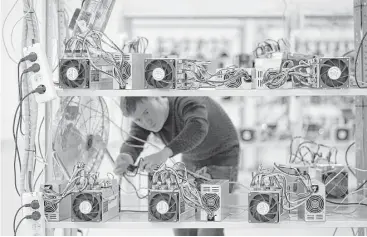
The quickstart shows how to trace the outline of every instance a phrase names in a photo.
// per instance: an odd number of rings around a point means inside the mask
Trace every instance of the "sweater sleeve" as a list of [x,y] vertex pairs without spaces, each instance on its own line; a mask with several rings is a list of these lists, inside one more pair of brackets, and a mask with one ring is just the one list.
[[184,126],[182,131],[166,146],[171,149],[173,153],[173,156],[182,153],[190,151],[197,147],[205,138],[208,132],[209,126],[208,117],[207,119],[208,114],[205,105],[201,104],[200,101],[194,99],[189,97],[183,97],[178,100],[177,106],[177,112],[181,119],[182,118],[184,122]]
[[138,157],[143,150],[143,148],[137,147],[132,147],[135,146],[143,146],[144,142],[139,141],[133,138],[132,136],[136,137],[142,140],[146,141],[149,135],[150,135],[150,131],[144,129],[134,123],[132,123],[130,131],[130,135],[128,139],[123,143],[120,149],[120,153],[126,153],[132,156],[134,163]]

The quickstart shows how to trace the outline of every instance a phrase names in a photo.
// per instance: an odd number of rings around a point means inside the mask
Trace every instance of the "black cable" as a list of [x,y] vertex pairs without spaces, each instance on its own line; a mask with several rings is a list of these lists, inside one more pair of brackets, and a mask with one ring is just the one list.
[[361,189],[367,182],[367,180],[361,184],[356,190],[357,191]]
[[[18,84],[18,101],[20,101],[22,97],[22,78],[24,74],[22,73],[21,77],[19,74],[20,72],[20,66],[22,62],[20,62],[22,61],[18,62],[17,76]],[[22,127],[22,122],[20,125],[20,130],[22,134],[23,135],[24,135]],[[22,109],[21,107],[20,117],[22,117]]]
[[355,145],[355,142],[354,142],[350,144],[347,149],[345,153],[345,161],[348,169],[356,178],[356,173],[351,169],[348,161],[348,152],[353,145]]
[[367,204],[363,203],[341,203],[335,202],[328,200],[325,201],[332,204],[341,205],[360,205],[367,206]]
[[[17,176],[16,169],[16,161],[18,155],[18,158],[20,166],[20,171],[21,169],[21,164],[19,151],[18,144],[18,135],[19,125],[19,121],[18,119],[18,124],[16,132],[14,131],[15,123],[17,116],[19,110],[21,105],[26,98],[32,94],[36,92],[34,91],[32,91],[29,93],[21,99],[16,109],[13,120],[13,135],[15,146],[14,166],[14,183],[17,193],[19,197],[20,195],[17,185],[17,181],[16,176]],[[20,117],[19,119],[21,119]]]
[[44,160],[44,158],[40,143],[40,134],[42,126],[44,122],[45,119],[44,116],[39,126],[38,135],[38,149],[42,159]]
[[22,208],[26,206],[27,205],[24,205],[20,207],[17,211],[14,217],[13,222],[13,228],[14,236],[16,232],[15,221],[16,223],[16,218],[19,212]]
[[14,232],[14,236],[16,236],[21,223],[23,222],[23,220],[27,219],[27,217],[23,217],[18,224]]
[[361,87],[359,84],[357,77],[357,64],[358,58],[361,48],[363,44],[363,42],[367,35],[367,32],[366,32],[363,37],[360,43],[357,51],[355,61],[355,65],[353,66],[355,66],[354,70],[355,76],[355,80],[357,84],[358,88],[367,88],[367,86]]
[[137,189],[133,183],[128,179],[125,173],[124,172],[123,176],[128,183],[133,187],[135,192],[136,192],[137,197],[140,199],[144,199],[149,195],[142,196],[144,197],[139,196],[138,190]]

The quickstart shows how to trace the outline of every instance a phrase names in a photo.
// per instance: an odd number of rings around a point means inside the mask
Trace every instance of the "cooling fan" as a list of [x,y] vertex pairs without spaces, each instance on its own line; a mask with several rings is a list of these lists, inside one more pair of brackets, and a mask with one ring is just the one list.
[[325,186],[326,198],[338,199],[343,198],[348,194],[348,173],[346,172],[341,172],[338,176],[339,171],[330,171],[324,174],[323,173],[322,179],[324,184],[329,184]]
[[91,74],[90,61],[89,59],[81,59],[77,58],[79,59],[61,59],[59,63],[59,81],[60,87],[64,89],[79,88],[89,88]]
[[349,81],[350,73],[349,69],[350,67],[349,62],[349,58],[320,58],[319,61],[319,80],[320,88],[348,88],[349,86]]
[[261,192],[251,192],[249,195],[249,222],[254,223],[278,223],[280,215],[280,197],[279,193]]
[[170,191],[166,192],[155,191],[151,191],[149,195],[148,202],[148,207],[149,221],[156,222],[172,222],[179,221],[180,211],[179,193]]
[[72,194],[72,219],[75,221],[80,221],[84,222],[91,221],[96,222],[101,220],[102,207],[101,198],[96,195],[92,193],[74,193],[76,194]]
[[171,89],[175,88],[176,76],[175,60],[173,59],[146,59],[145,62],[145,88],[150,88],[150,89],[154,88],[165,89]]
[[312,195],[306,202],[306,210],[310,213],[315,214],[320,213],[324,211],[324,207],[325,203],[322,197],[323,196],[317,195]]
[[[57,111],[55,119],[53,123],[53,142],[52,144],[53,150],[70,175],[72,173],[74,165],[78,162],[82,162],[86,165],[84,169],[88,172],[97,172],[101,163],[104,154],[104,150],[107,146],[109,134],[109,115],[106,103],[102,97],[63,97],[59,110]],[[55,163],[55,175],[61,175],[59,167]]]

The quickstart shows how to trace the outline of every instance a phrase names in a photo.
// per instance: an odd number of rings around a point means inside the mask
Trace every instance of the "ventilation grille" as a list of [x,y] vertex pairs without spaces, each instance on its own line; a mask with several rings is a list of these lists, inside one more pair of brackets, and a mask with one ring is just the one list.
[[108,210],[108,200],[104,202],[103,205],[103,213],[106,213]]
[[314,195],[309,198],[306,203],[306,210],[310,213],[311,213],[315,214],[320,213],[324,211],[324,206],[325,204],[323,199],[322,196],[318,195]]

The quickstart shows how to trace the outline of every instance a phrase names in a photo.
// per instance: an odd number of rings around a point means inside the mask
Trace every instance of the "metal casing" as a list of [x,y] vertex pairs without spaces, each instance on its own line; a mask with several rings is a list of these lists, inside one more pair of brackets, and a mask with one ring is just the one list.
[[115,184],[118,182],[112,182],[112,185],[109,187],[98,187],[98,188],[81,192],[75,192],[71,194],[71,222],[103,222],[111,219],[118,216],[120,207],[120,198],[119,185]]
[[[71,199],[70,195],[64,198],[57,204],[53,204],[47,201],[44,202],[45,216],[49,222],[57,222],[62,221],[71,217],[71,212],[70,207],[71,203]],[[60,193],[64,190],[68,183],[68,181],[66,180],[55,180],[40,186],[41,190],[46,189],[50,189],[58,193]]]
[[251,190],[249,194],[248,203],[249,208],[248,213],[248,219],[249,223],[278,223],[280,219],[280,215],[282,212],[281,204],[282,200],[282,195],[281,190],[277,189],[272,190]]
[[326,204],[325,185],[321,182],[317,180],[314,179],[310,182],[312,182],[312,187],[311,187],[313,191],[312,195],[308,198],[304,204],[299,207],[298,208],[298,214],[300,219],[302,219],[307,222],[316,222],[325,221],[326,219]]
[[228,202],[229,198],[229,180],[209,180],[201,184],[200,189],[203,204],[214,212],[214,217],[209,217],[207,212],[201,208],[200,212],[200,221],[221,221],[225,219],[229,214]]

